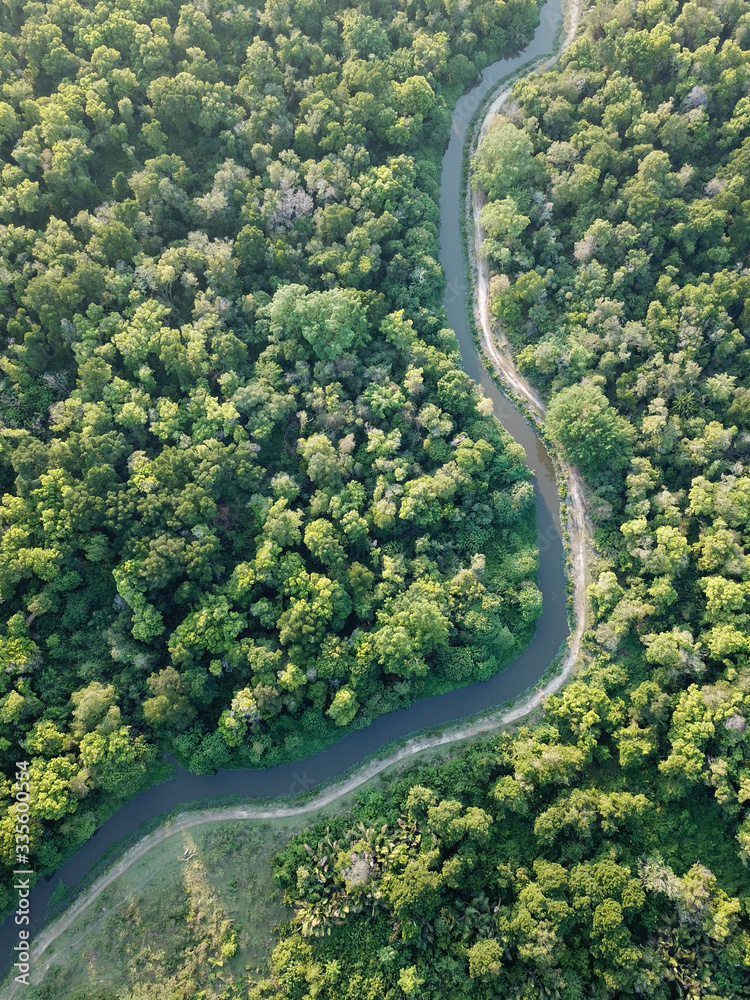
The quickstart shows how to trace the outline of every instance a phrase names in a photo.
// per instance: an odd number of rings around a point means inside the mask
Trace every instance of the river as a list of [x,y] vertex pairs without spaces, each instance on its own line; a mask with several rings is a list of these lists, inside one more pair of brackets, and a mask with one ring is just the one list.
[[[543,608],[532,643],[506,670],[486,681],[413,703],[409,707],[379,718],[367,728],[347,735],[328,749],[298,762],[265,769],[223,770],[211,775],[197,775],[178,767],[176,778],[140,793],[113,815],[67,864],[33,888],[30,899],[31,931],[36,932],[43,925],[50,896],[61,878],[66,887],[74,887],[107,850],[147,822],[183,804],[202,799],[234,796],[276,799],[309,790],[340,775],[391,742],[418,731],[477,714],[517,698],[543,675],[569,633],[563,547],[560,526],[560,508],[553,465],[541,440],[521,412],[504,396],[489,376],[475,346],[466,313],[471,289],[466,280],[461,230],[464,207],[461,191],[463,154],[469,122],[488,94],[497,89],[499,83],[530,61],[551,52],[563,15],[563,0],[549,0],[542,9],[540,23],[530,44],[517,56],[495,62],[484,71],[480,83],[458,100],[453,114],[450,140],[443,159],[441,179],[440,261],[447,275],[445,302],[449,323],[458,337],[463,368],[491,400],[498,420],[525,450],[528,463],[535,475],[536,515],[540,561],[538,581],[543,597]],[[8,971],[18,930],[9,916],[0,927],[0,976]]]

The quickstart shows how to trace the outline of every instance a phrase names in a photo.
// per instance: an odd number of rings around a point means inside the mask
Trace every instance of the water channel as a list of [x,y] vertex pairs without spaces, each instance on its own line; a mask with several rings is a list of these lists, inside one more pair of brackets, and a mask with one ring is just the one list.
[[[174,779],[139,793],[108,820],[68,863],[32,889],[30,905],[32,935],[43,926],[50,896],[61,878],[66,887],[74,887],[109,849],[149,821],[187,802],[231,796],[280,798],[311,789],[338,776],[393,741],[423,729],[468,717],[517,698],[544,674],[568,634],[566,588],[559,502],[553,466],[542,442],[520,411],[502,394],[488,374],[476,348],[465,310],[471,289],[466,279],[461,230],[464,203],[461,192],[463,153],[472,116],[500,82],[532,60],[551,52],[563,19],[563,0],[547,0],[541,11],[541,21],[530,44],[519,55],[493,63],[484,71],[480,82],[457,102],[453,115],[450,140],[443,159],[441,179],[440,261],[447,275],[445,302],[449,323],[458,337],[463,368],[491,400],[498,420],[522,446],[535,477],[536,513],[540,559],[538,581],[543,597],[543,608],[533,642],[506,670],[488,680],[414,703],[405,709],[380,717],[365,729],[347,735],[328,749],[298,762],[265,769],[223,770],[211,775],[197,775],[178,767]],[[18,930],[11,914],[0,927],[0,976],[7,974]]]

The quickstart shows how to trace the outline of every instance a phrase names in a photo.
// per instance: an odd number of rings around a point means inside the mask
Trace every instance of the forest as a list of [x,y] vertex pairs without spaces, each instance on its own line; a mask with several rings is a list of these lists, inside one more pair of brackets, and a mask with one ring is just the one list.
[[529,640],[540,612],[532,482],[522,454],[461,370],[455,338],[442,316],[443,275],[437,261],[437,177],[453,101],[489,59],[520,47],[539,19],[534,0],[438,6],[423,2],[351,4],[344,0],[270,0],[261,8],[214,0],[182,6],[169,0],[0,4],[0,601],[0,751],[4,765],[0,859],[15,867],[14,762],[30,762],[29,853],[37,873],[50,870],[120,804],[162,774],[164,749],[194,770],[268,765],[305,756],[382,713],[501,670]]
[[[289,909],[266,973],[223,984],[208,969],[186,978],[175,969],[158,982],[159,997],[227,996],[243,1000],[444,1000],[609,1000],[646,996],[659,1000],[739,1000],[750,996],[750,783],[747,766],[750,707],[750,344],[750,96],[750,5],[744,0],[596,0],[584,14],[578,34],[553,70],[520,81],[471,163],[471,184],[482,196],[483,253],[491,265],[492,314],[510,341],[517,364],[548,401],[545,435],[586,479],[596,554],[589,593],[593,619],[576,677],[545,704],[544,717],[473,745],[439,766],[418,768],[361,795],[353,810],[296,835],[275,859],[276,881]],[[427,392],[478,451],[480,439],[513,462],[478,414],[459,419],[422,357],[455,358],[434,298],[389,300],[376,334],[369,320],[375,299],[392,287],[323,283],[291,273],[295,289],[269,282],[265,300],[253,291],[253,327],[275,348],[274,318],[288,308],[292,328],[316,291],[363,295],[371,337],[367,351],[401,351],[406,324]],[[424,35],[444,32],[457,53],[446,60],[444,84],[419,70],[443,106],[470,81],[476,41],[463,51],[452,18],[475,17],[481,6],[447,7],[426,13]],[[28,416],[40,408],[24,394],[54,391],[29,371],[7,380],[19,413],[7,443],[11,459],[49,447]],[[427,130],[418,148],[399,153],[419,165],[420,187],[423,205],[432,204],[436,173]],[[130,628],[151,621],[152,591],[122,611]],[[505,558],[528,561],[528,576],[513,575],[516,595],[529,591],[534,558],[526,545]],[[47,337],[37,312],[38,334],[9,356],[17,365]],[[483,584],[507,569],[488,541]],[[512,46],[521,38],[506,28],[482,45]],[[485,11],[488,24],[519,14],[508,4]],[[529,491],[520,461],[508,496]],[[187,701],[192,664],[174,664]],[[131,602],[121,583],[130,554],[114,570],[118,595]],[[48,396],[55,415],[75,412],[73,403]],[[384,57],[395,81],[401,44]],[[111,1000],[112,994],[91,988],[77,1000]],[[233,582],[216,583],[229,613]],[[144,1000],[145,990],[119,991],[120,1000]],[[116,369],[116,331],[104,363]],[[477,648],[467,625],[464,658]],[[401,15],[370,8],[384,24]],[[376,642],[378,616],[363,643]],[[438,565],[434,580],[444,587],[447,572]],[[218,733],[232,729],[226,708]],[[488,460],[478,475],[499,475]],[[313,267],[307,243],[298,258]],[[389,376],[406,399],[406,381]],[[467,74],[451,77],[452,58]],[[343,355],[357,351],[356,331]]]
[[594,615],[583,669],[547,706],[543,723],[494,738],[451,761],[364,796],[352,814],[298,836],[277,859],[277,876],[295,916],[281,930],[268,977],[250,987],[250,998],[561,998],[733,999],[750,996],[750,829],[747,732],[750,709],[750,559],[748,554],[750,430],[748,264],[750,241],[750,8],[746,2],[601,1],[587,13],[578,36],[553,71],[520,81],[472,160],[471,183],[483,196],[484,254],[492,267],[492,310],[522,369],[548,400],[547,436],[587,479],[597,555],[589,594]]

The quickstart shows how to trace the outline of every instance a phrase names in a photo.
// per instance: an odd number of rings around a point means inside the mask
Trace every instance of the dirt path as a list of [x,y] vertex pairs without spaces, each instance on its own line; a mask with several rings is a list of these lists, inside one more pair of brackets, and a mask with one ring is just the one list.
[[[501,328],[494,330],[489,310],[489,268],[487,260],[479,256],[479,249],[486,235],[479,222],[480,212],[485,202],[484,195],[467,185],[467,232],[474,233],[468,248],[474,291],[474,317],[481,334],[480,345],[486,361],[539,426],[546,418],[546,406],[515,365],[507,338]],[[591,548],[591,532],[581,479],[577,470],[556,457],[559,474],[567,488],[565,525],[570,578],[573,590],[574,629],[559,674],[544,689],[545,695],[557,690],[568,677],[577,659],[587,623],[587,603],[586,598],[588,554]],[[492,120],[501,110],[507,101],[514,83],[522,76],[544,71],[554,66],[575,37],[582,11],[586,5],[586,0],[570,0],[565,7],[564,33],[557,53],[538,62],[506,83],[493,99],[470,141],[470,156],[474,153],[482,138],[486,135]]]
[[[240,820],[260,820],[271,821],[314,813],[351,793],[391,766],[423,752],[491,731],[519,720],[541,705],[544,698],[560,686],[561,678],[555,677],[549,684],[533,693],[526,701],[503,713],[494,714],[445,733],[411,739],[405,746],[384,758],[371,761],[345,780],[323,790],[305,803],[295,806],[230,806],[185,813],[149,834],[131,848],[60,916],[37,935],[31,948],[32,982],[37,985],[57,958],[56,953],[42,959],[50,947],[101,895],[122,874],[153,848],[175,834],[209,822]],[[11,1000],[16,995],[19,983],[11,982],[1,991],[0,1000]]]
[[[254,806],[231,806],[186,813],[160,827],[133,846],[59,917],[37,935],[31,949],[32,981],[38,984],[58,956],[54,954],[44,957],[50,948],[116,879],[154,847],[175,834],[209,822],[240,820],[276,820],[313,813],[339,800],[390,767],[420,753],[492,731],[520,720],[542,705],[544,699],[558,690],[570,674],[578,656],[586,622],[586,558],[589,545],[588,523],[581,481],[576,471],[560,464],[568,489],[566,522],[568,551],[573,588],[575,625],[558,675],[508,711],[496,713],[441,734],[413,739],[387,757],[369,762],[344,781],[331,785],[302,805]],[[472,269],[475,277],[475,314],[482,333],[481,346],[489,362],[515,395],[523,400],[537,423],[543,422],[546,407],[514,365],[508,343],[503,335],[493,335],[489,314],[489,279],[487,262],[478,257],[477,250],[485,236],[477,220],[483,201],[476,193],[467,197],[473,240],[469,248]],[[572,0],[566,9],[566,31],[558,53],[519,75],[542,71],[554,65],[575,35],[583,0]],[[476,143],[485,134],[492,118],[508,99],[512,83],[506,83],[491,104],[475,136]],[[0,994],[0,1000],[13,1000],[20,985],[11,980]]]

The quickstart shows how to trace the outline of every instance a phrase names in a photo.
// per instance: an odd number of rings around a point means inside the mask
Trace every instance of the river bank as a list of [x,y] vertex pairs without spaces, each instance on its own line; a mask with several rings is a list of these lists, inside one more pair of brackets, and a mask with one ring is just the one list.
[[[553,0],[542,9],[543,19],[529,47],[514,59],[499,61],[484,71],[481,83],[457,102],[451,140],[443,161],[441,209],[441,261],[448,276],[446,310],[458,338],[465,370],[482,386],[502,424],[523,447],[536,477],[537,525],[540,553],[539,585],[544,597],[544,609],[533,643],[502,675],[416,704],[378,720],[365,730],[350,734],[333,747],[302,762],[261,771],[227,771],[212,775],[194,775],[180,768],[175,780],[141,793],[101,828],[92,840],[54,878],[34,889],[34,913],[42,915],[58,878],[73,886],[113,845],[148,821],[185,802],[231,794],[281,799],[331,781],[356,766],[356,772],[326,788],[302,804],[220,806],[183,815],[140,840],[84,892],[68,911],[37,935],[31,952],[35,978],[41,975],[53,959],[41,961],[49,948],[119,875],[155,845],[184,828],[224,819],[267,820],[307,814],[338,801],[394,764],[421,753],[504,727],[529,715],[568,678],[578,653],[585,625],[585,583],[586,517],[580,484],[568,469],[566,525],[573,586],[575,627],[557,675],[511,708],[501,708],[439,734],[413,737],[393,752],[358,766],[366,758],[415,731],[471,716],[491,705],[505,705],[533,687],[548,670],[568,632],[568,622],[559,498],[555,466],[540,438],[520,410],[498,390],[476,350],[466,312],[467,297],[473,290],[457,277],[464,274],[461,232],[465,207],[459,193],[467,131],[474,113],[499,81],[528,72],[528,59],[538,60],[557,35],[562,14],[562,0]],[[486,313],[486,326],[479,311],[483,351],[516,395],[523,397],[511,376],[523,381],[514,368],[507,345],[495,344]],[[573,6],[563,44],[574,38],[578,7]],[[477,272],[478,303],[487,284]],[[11,1000],[17,984],[12,984],[1,995]],[[494,102],[507,98],[508,83]],[[13,934],[6,920],[0,935]],[[542,401],[538,401],[538,420],[543,417]]]

